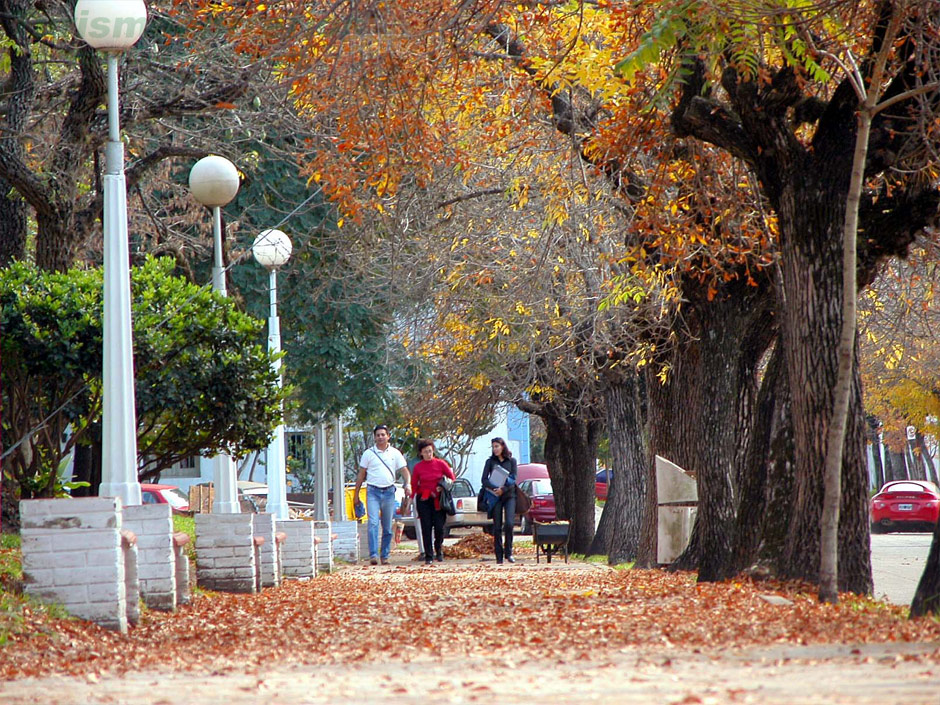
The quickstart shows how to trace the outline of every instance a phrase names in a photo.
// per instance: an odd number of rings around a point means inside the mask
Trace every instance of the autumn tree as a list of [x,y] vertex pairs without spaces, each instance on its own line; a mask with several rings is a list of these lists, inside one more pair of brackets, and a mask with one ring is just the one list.
[[[349,5],[304,5],[304,10],[321,19],[313,33],[299,19],[299,5],[289,3],[224,9],[205,5],[205,17],[233,24],[245,52],[277,45],[300,106],[311,118],[319,151],[309,167],[312,175],[347,213],[355,233],[376,220],[407,223],[405,240],[368,240],[398,249],[411,242],[426,220],[408,210],[414,194],[458,177],[460,181],[440,203],[481,203],[485,197],[502,207],[501,193],[515,208],[537,193],[542,214],[538,232],[576,232],[567,195],[587,183],[587,192],[631,210],[652,192],[641,215],[624,227],[615,219],[584,229],[584,240],[606,243],[596,252],[605,266],[575,264],[602,284],[611,273],[610,262],[625,270],[636,262],[638,281],[650,281],[642,268],[660,261],[686,262],[697,299],[709,306],[725,283],[751,285],[760,269],[760,249],[748,242],[755,229],[728,207],[706,209],[708,198],[695,200],[674,188],[695,172],[687,166],[703,156],[692,152],[684,159],[659,148],[665,133],[660,119],[656,128],[646,127],[654,94],[633,89],[611,73],[614,44],[606,39],[621,20],[604,9],[578,5],[568,8],[521,7],[484,2],[467,5],[436,4],[356,7]],[[719,463],[698,461],[700,445],[672,428],[681,419],[701,438],[710,424],[734,429],[714,416],[688,414],[677,393],[673,407],[656,420],[666,449],[687,448],[681,462],[695,472],[701,467],[707,477],[705,524],[714,537],[727,532],[731,500],[729,485],[738,435],[728,432]],[[572,331],[586,331],[570,348],[586,376],[572,387],[572,378],[545,386],[565,398],[599,400],[597,371],[635,353],[623,337],[626,325],[609,337],[595,339],[597,314],[572,315],[572,296],[561,307]],[[546,126],[566,151],[558,162],[571,171],[551,179],[552,165],[533,157],[546,138]],[[718,249],[731,257],[731,271],[707,247],[714,223],[724,217]],[[742,338],[739,328],[730,328],[713,343],[715,352],[734,348]],[[675,389],[698,388],[701,375],[691,369]],[[607,292],[596,286],[580,299],[596,307]],[[699,553],[724,566],[728,546]],[[476,225],[490,228],[506,216],[494,211],[489,220],[477,216]],[[487,260],[469,256],[467,262],[490,271]],[[713,381],[713,389],[725,392],[741,387]],[[671,220],[652,216],[668,202]],[[682,238],[684,224],[698,217],[689,237]],[[736,404],[717,404],[714,410],[726,415]],[[510,179],[500,161],[518,166]],[[375,216],[396,209],[396,219]],[[582,469],[584,487],[589,489],[590,476]],[[740,368],[726,362],[710,369]],[[547,301],[557,302],[558,283]],[[278,26],[278,38],[270,37],[269,27]],[[667,330],[658,346],[672,338]],[[575,418],[565,410],[557,418]],[[557,363],[544,359],[551,371]]]
[[[936,19],[934,3],[837,3],[781,11],[764,22],[761,7],[723,8],[719,15],[704,12],[696,16],[703,24],[687,23],[687,7],[653,2],[647,7],[659,13],[659,34],[647,36],[660,50],[669,45],[686,78],[672,119],[678,133],[713,143],[750,164],[779,221],[782,281],[780,322],[795,441],[797,498],[784,568],[790,574],[819,579],[819,523],[822,507],[822,476],[836,383],[838,339],[842,329],[841,306],[822,306],[820,302],[842,302],[842,239],[856,139],[860,98],[848,77],[835,81],[836,66],[823,67],[829,47],[848,45],[859,58],[861,77],[869,77],[894,12],[904,12],[906,18],[887,67],[883,100],[909,95],[873,118],[859,213],[859,284],[869,283],[875,263],[888,254],[904,254],[916,234],[936,218],[938,192],[920,173],[932,153],[932,134],[922,129],[933,109],[931,48],[926,36]],[[867,548],[867,514],[860,390],[855,372],[842,462],[843,503],[839,526],[839,587],[860,592],[871,590]],[[730,16],[738,20],[739,33],[722,32]],[[776,47],[776,53],[760,53],[764,47]]]

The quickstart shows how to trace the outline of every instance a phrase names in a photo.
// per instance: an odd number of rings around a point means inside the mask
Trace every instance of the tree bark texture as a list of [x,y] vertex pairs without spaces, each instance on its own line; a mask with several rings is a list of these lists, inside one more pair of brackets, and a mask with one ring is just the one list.
[[[638,374],[632,370],[610,382],[605,391],[605,405],[610,446],[612,474],[609,478],[608,493],[598,533],[592,546],[592,552],[608,555],[608,562],[612,565],[637,560],[644,512],[648,490],[648,446],[642,412],[640,381]],[[599,538],[606,542],[598,546]]]
[[3,136],[0,140],[0,266],[4,266],[14,260],[24,258],[26,253],[27,219],[26,203],[14,190],[14,183],[3,177],[3,163],[10,161],[22,162],[26,159],[21,137],[26,127],[34,99],[36,88],[31,56],[31,39],[21,21],[26,15],[31,4],[30,0],[0,0],[0,22],[6,35],[15,44],[6,50],[10,64],[8,77],[0,92],[0,100],[5,108],[0,128]]
[[738,485],[739,490],[730,569],[730,573],[738,573],[753,566],[758,559],[761,543],[763,539],[765,519],[768,515],[770,466],[772,462],[771,443],[774,426],[775,402],[782,390],[781,380],[786,382],[781,370],[783,366],[782,353],[778,345],[772,352],[755,404],[742,473]]
[[741,456],[739,434],[746,433],[747,420],[741,418],[742,411],[750,408],[752,402],[742,403],[741,396],[750,394],[754,386],[747,376],[752,375],[760,355],[755,348],[743,344],[757,321],[761,321],[766,313],[767,295],[760,289],[741,285],[709,302],[703,301],[687,310],[685,322],[690,334],[687,341],[679,345],[666,385],[650,380],[650,437],[653,452],[679,465],[696,479],[699,499],[696,521],[689,547],[673,566],[677,569],[698,569],[700,581],[722,580],[729,575],[735,509],[733,482]]
[[931,546],[922,576],[919,582],[911,605],[910,616],[915,617],[927,615],[940,615],[940,521],[935,525]]
[[568,549],[573,552],[588,553],[595,533],[595,508],[594,481],[597,452],[599,422],[584,419],[584,415],[576,414],[558,416],[542,413],[546,428],[545,456],[553,488],[558,519],[570,521]]
[[[795,501],[782,569],[791,576],[819,580],[819,530],[822,496],[822,474],[837,375],[836,353],[842,326],[842,236],[857,124],[858,97],[849,83],[843,82],[815,112],[816,128],[808,145],[792,118],[793,106],[815,97],[806,95],[797,71],[789,67],[770,68],[774,80],[757,84],[743,80],[729,67],[720,78],[728,100],[710,94],[702,60],[690,59],[688,83],[672,120],[678,134],[711,142],[748,162],[758,177],[762,191],[778,216],[781,283],[778,319],[790,393],[793,432]],[[887,189],[866,191],[860,208],[858,286],[869,284],[881,258],[905,254],[918,232],[937,221],[937,192],[925,189],[916,173],[902,179],[900,172]],[[862,438],[860,385],[855,365],[843,452],[839,534],[839,589],[864,593],[871,589],[867,518],[867,472]],[[898,129],[897,116],[903,112],[900,103],[892,108],[892,120],[880,115],[872,125],[872,148],[869,152],[866,175],[872,177],[889,168],[915,130]],[[892,90],[905,90],[918,67],[912,63],[901,65]]]
[[[819,164],[807,164],[803,180],[789,179],[779,206],[782,238],[781,270],[787,301],[781,316],[782,339],[791,394],[796,476],[796,501],[782,567],[786,575],[818,581],[820,566],[820,527],[827,439],[831,419],[838,366],[838,345],[841,332],[842,280],[841,226],[844,212],[844,189],[838,185],[840,175],[826,172]],[[860,387],[857,363],[853,365],[852,386],[842,460],[842,496],[839,527],[839,589],[866,594],[872,590],[868,528],[867,486]]]

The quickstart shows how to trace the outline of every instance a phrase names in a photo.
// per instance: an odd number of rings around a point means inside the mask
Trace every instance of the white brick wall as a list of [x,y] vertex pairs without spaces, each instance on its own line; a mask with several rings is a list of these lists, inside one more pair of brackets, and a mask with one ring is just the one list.
[[[27,593],[43,599],[60,603],[73,615],[125,633],[128,623],[127,577],[136,580],[135,552],[128,552],[126,567],[120,532],[122,527],[121,504],[119,498],[86,498],[25,500],[20,503],[21,529],[24,580]],[[136,592],[132,587],[132,615],[136,614]]]
[[332,532],[338,536],[332,543],[334,557],[352,563],[358,563],[361,554],[360,550],[358,522],[354,521],[332,522]]
[[123,552],[125,575],[124,579],[127,611],[127,620],[130,625],[138,625],[140,618],[140,585],[138,569],[139,552],[136,540],[131,544],[125,543]]
[[222,591],[252,593],[257,590],[255,552],[253,544],[252,514],[206,514],[200,513],[195,515],[196,535],[196,556],[197,584],[205,589]]
[[260,562],[258,566],[260,587],[277,587],[280,583],[280,574],[275,533],[275,518],[273,514],[267,513],[252,514],[254,535],[264,537],[264,542],[259,551]]
[[316,575],[316,549],[314,541],[314,522],[296,519],[294,520],[283,520],[276,522],[277,530],[286,534],[287,538],[281,549],[281,562],[284,577],[312,577]]
[[175,556],[172,543],[173,527],[170,505],[165,504],[149,504],[123,507],[123,527],[134,532],[137,538],[139,587],[141,595],[149,608],[158,610],[173,611],[177,605]]
[[332,530],[330,521],[313,521],[315,536],[320,538],[320,541],[317,545],[317,566],[320,571],[332,572],[333,566],[333,553]]

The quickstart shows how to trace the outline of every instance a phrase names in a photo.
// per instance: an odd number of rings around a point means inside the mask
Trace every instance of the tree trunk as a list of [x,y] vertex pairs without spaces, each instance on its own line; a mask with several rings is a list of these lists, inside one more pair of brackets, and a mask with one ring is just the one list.
[[611,456],[611,474],[608,481],[608,495],[598,532],[590,552],[608,555],[610,565],[636,560],[639,549],[642,524],[647,495],[648,457],[646,437],[642,416],[640,377],[634,372],[612,382],[605,389],[605,404]]
[[[0,125],[5,136],[0,142],[0,164],[22,163],[26,158],[22,139],[35,98],[35,79],[32,65],[31,50],[33,43],[24,21],[33,3],[29,0],[0,0],[0,12],[3,16],[1,21],[6,36],[16,44],[6,48],[9,62],[9,74],[0,91],[0,100],[4,105],[3,121]],[[27,235],[27,210],[25,201],[13,189],[13,183],[8,179],[0,177],[0,266],[5,266],[13,260],[25,259]]]
[[598,422],[585,420],[581,415],[555,416],[545,412],[541,414],[546,426],[546,460],[553,486],[557,517],[570,522],[568,547],[570,551],[585,554],[589,552],[595,531],[595,509],[594,482],[598,436]]
[[[827,438],[831,421],[838,364],[838,348],[842,327],[842,226],[845,198],[838,179],[824,170],[807,165],[800,179],[789,180],[779,208],[781,232],[789,235],[782,242],[781,270],[786,302],[781,318],[782,342],[791,392],[795,458],[796,501],[782,567],[786,576],[820,581],[820,524],[822,517],[823,485]],[[857,363],[852,366],[852,386],[843,451],[838,546],[839,589],[865,594],[872,590],[869,550],[867,492],[860,386]]]
[[42,237],[37,237],[36,248],[36,263],[40,268],[51,271],[66,271],[74,262],[78,245],[80,241],[73,223],[72,205],[67,203],[51,212],[37,211],[37,228]]
[[732,484],[740,459],[741,433],[747,433],[747,423],[739,415],[751,405],[740,400],[754,387],[746,378],[753,371],[760,356],[753,347],[744,344],[755,324],[765,325],[768,297],[765,290],[741,285],[727,290],[711,301],[703,300],[687,309],[685,320],[691,334],[676,356],[666,384],[650,381],[650,433],[653,452],[674,462],[695,477],[698,485],[698,511],[690,545],[672,566],[677,569],[698,569],[700,581],[721,580],[729,576],[734,521],[734,492]]
[[764,534],[765,519],[768,515],[770,465],[773,461],[771,451],[771,444],[774,425],[776,402],[786,379],[782,372],[783,361],[780,347],[776,346],[773,351],[762,382],[755,407],[743,471],[739,485],[738,506],[735,523],[730,573],[738,573],[754,565],[758,558]]
[[882,455],[883,451],[882,441],[880,429],[881,427],[880,423],[870,418],[866,428],[870,433],[869,440],[869,444],[871,448],[873,465],[875,477],[875,489],[879,489],[885,484],[887,475],[887,469],[884,464]]
[[0,267],[5,267],[15,260],[24,260],[26,253],[27,217],[26,203],[18,195],[13,192],[9,183],[5,179],[0,179],[0,224]]
[[911,618],[929,615],[940,615],[940,522],[939,520],[934,529],[932,542],[923,574],[918,584],[910,609]]

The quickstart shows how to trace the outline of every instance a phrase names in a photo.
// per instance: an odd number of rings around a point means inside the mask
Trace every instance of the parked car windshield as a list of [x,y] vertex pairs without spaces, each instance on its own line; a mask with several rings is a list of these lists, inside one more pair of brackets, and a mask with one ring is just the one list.
[[452,489],[452,496],[455,498],[462,498],[476,496],[472,488],[468,481],[458,478],[455,482]]
[[553,491],[551,481],[547,479],[539,479],[531,481],[530,492],[532,495],[553,494]]
[[924,492],[926,490],[932,489],[927,483],[921,484],[902,482],[896,482],[882,489],[884,491],[896,493],[911,492]]
[[163,495],[172,507],[181,508],[188,508],[189,501],[187,495],[181,490],[177,488],[168,489],[162,490]]

